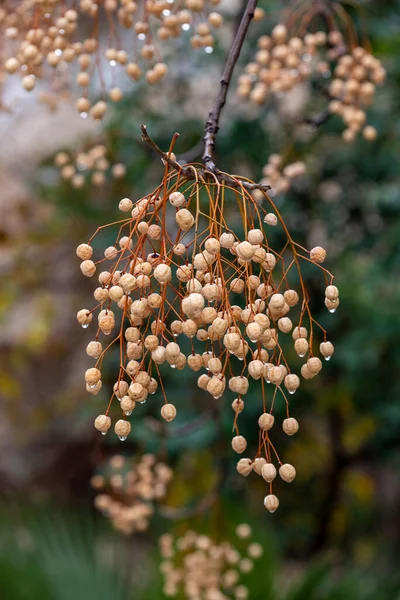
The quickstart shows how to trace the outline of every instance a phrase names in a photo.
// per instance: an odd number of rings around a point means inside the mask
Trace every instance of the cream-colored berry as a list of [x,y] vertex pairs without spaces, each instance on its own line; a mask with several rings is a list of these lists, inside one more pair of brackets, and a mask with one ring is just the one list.
[[113,390],[117,398],[121,400],[121,398],[127,394],[129,386],[127,382],[123,380],[120,380],[115,383],[113,387]]
[[244,406],[244,401],[240,398],[236,398],[232,403],[232,405],[231,405],[234,412],[239,414],[240,413],[243,411],[245,404]]
[[80,266],[81,271],[84,276],[88,277],[92,277],[96,272],[96,267],[95,263],[91,260],[83,260],[83,261]]
[[279,502],[278,498],[274,495],[270,494],[265,497],[264,501],[264,505],[267,510],[271,513],[273,513],[277,510],[279,506]]
[[247,458],[243,458],[238,461],[237,466],[237,470],[240,474],[244,476],[248,476],[252,471],[253,470],[252,465],[252,461]]
[[273,227],[277,225],[278,221],[278,220],[275,214],[271,213],[269,213],[265,216],[264,221],[267,225],[268,225]]
[[159,264],[154,270],[154,276],[157,281],[163,285],[171,281],[172,277],[172,273],[171,269],[168,265],[164,264]]
[[331,342],[327,341],[328,342],[322,342],[320,345],[320,351],[325,360],[329,360],[333,354],[334,352],[334,346]]
[[119,282],[119,286],[122,288],[125,293],[129,293],[131,292],[136,288],[137,284],[137,280],[135,276],[129,273],[125,273],[120,277]]
[[116,422],[114,428],[115,434],[119,437],[121,441],[124,441],[128,436],[131,430],[131,425],[129,421],[123,420],[121,419]]
[[282,465],[279,469],[279,474],[280,476],[285,482],[290,483],[293,481],[296,476],[296,471],[294,467],[290,464],[287,463]]
[[253,464],[253,468],[254,472],[261,476],[263,466],[266,464],[266,460],[265,459],[261,457],[257,457],[254,461]]
[[185,209],[179,209],[175,217],[177,225],[184,231],[188,231],[193,225],[195,220],[192,214],[189,210]]
[[232,449],[237,453],[241,454],[245,451],[247,447],[247,443],[246,439],[242,436],[240,435],[236,435],[232,440]]
[[323,248],[319,246],[313,248],[310,252],[310,257],[312,261],[319,264],[324,262],[326,258],[326,250]]
[[94,425],[97,430],[104,434],[108,431],[111,425],[111,418],[105,415],[99,415],[95,420]]
[[219,240],[221,248],[222,247],[228,249],[232,248],[235,242],[235,238],[233,234],[229,233],[222,233]]
[[312,374],[317,374],[321,371],[322,367],[322,363],[320,359],[317,357],[310,357],[307,362],[307,366],[309,370]]
[[262,476],[265,481],[269,483],[273,481],[276,477],[277,473],[277,471],[275,467],[272,463],[265,463],[262,468],[261,473]]
[[267,431],[271,429],[273,427],[275,420],[274,416],[269,413],[263,413],[259,418],[258,422],[259,426],[262,430]]
[[123,212],[131,212],[133,207],[133,202],[128,198],[123,198],[119,203],[119,210]]
[[263,232],[259,229],[253,229],[248,231],[247,238],[248,242],[253,245],[257,245],[262,244],[264,240],[264,236]]
[[286,388],[290,394],[294,394],[300,385],[300,381],[298,376],[294,374],[288,374],[284,379],[284,384]]
[[294,346],[296,352],[300,357],[304,357],[308,351],[309,345],[307,340],[303,338],[298,338],[300,339],[296,339]]
[[247,262],[249,262],[252,258],[255,252],[255,248],[254,247],[250,242],[246,241],[239,243],[236,247],[236,253],[238,257]]
[[121,400],[120,407],[121,405],[121,409],[124,413],[124,414],[129,416],[133,411],[135,409],[136,403],[130,396],[123,396]]
[[185,205],[186,201],[185,197],[182,193],[178,192],[174,192],[169,195],[169,201],[171,205],[177,208],[179,208]]
[[85,375],[85,382],[90,385],[96,385],[101,378],[101,373],[99,369],[95,368],[91,368],[86,370]]
[[289,417],[284,420],[282,424],[283,431],[288,435],[291,436],[298,432],[299,428],[299,426],[298,422],[295,418]]
[[77,256],[82,260],[85,261],[91,258],[93,254],[93,248],[87,244],[81,244],[77,247],[76,252]]
[[334,301],[338,299],[339,297],[339,290],[336,286],[332,285],[329,285],[325,290],[325,294],[326,298],[332,301]]
[[88,327],[91,322],[93,318],[93,316],[91,312],[86,309],[83,309],[77,312],[77,320],[80,325],[85,328]]
[[96,341],[92,341],[87,345],[86,352],[89,356],[93,358],[97,358],[101,355],[102,351],[102,345],[100,342]]
[[176,409],[174,405],[170,403],[167,403],[162,406],[161,410],[161,414],[162,418],[168,422],[170,422],[175,419],[177,413]]

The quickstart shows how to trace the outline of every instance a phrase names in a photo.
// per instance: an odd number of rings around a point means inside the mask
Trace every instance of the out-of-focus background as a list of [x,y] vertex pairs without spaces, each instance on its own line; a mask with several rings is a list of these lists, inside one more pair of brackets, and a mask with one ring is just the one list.
[[[328,251],[327,267],[335,273],[342,305],[333,316],[321,310],[320,318],[337,350],[320,377],[304,385],[293,400],[294,412],[302,427],[297,437],[280,442],[285,461],[296,464],[297,480],[290,486],[280,486],[280,509],[271,516],[262,506],[265,484],[258,478],[239,478],[230,446],[232,414],[229,397],[220,400],[224,408],[218,422],[195,386],[195,374],[175,373],[167,383],[169,397],[179,409],[179,419],[167,430],[160,428],[156,396],[132,416],[132,434],[123,445],[111,431],[105,439],[94,431],[93,420],[107,403],[107,388],[112,382],[113,358],[107,364],[109,379],[98,396],[88,396],[82,383],[84,370],[91,364],[84,350],[92,334],[76,325],[76,311],[90,303],[95,283],[82,277],[74,249],[99,226],[118,219],[118,201],[126,196],[136,200],[157,186],[163,167],[140,141],[139,126],[144,122],[160,146],[166,149],[175,130],[181,134],[175,150],[183,155],[200,140],[240,2],[223,2],[227,22],[213,54],[188,54],[181,44],[170,62],[170,76],[156,87],[138,86],[119,103],[101,126],[80,118],[66,101],[54,113],[8,81],[3,91],[13,110],[0,113],[0,555],[0,597],[5,600],[157,599],[163,597],[156,538],[167,531],[179,536],[190,528],[219,539],[231,539],[236,525],[245,521],[253,527],[253,540],[264,544],[264,556],[243,579],[251,599],[400,599],[398,567],[400,548],[400,378],[400,191],[399,1],[373,1],[349,9],[354,19],[368,31],[374,53],[383,61],[389,75],[368,115],[380,134],[375,142],[343,142],[341,122],[333,117],[315,131],[306,126],[289,147],[291,120],[301,110],[313,115],[321,107],[307,86],[292,93],[286,103],[273,103],[259,109],[236,99],[233,85],[218,139],[218,163],[224,170],[259,179],[270,154],[277,151],[306,164],[306,173],[288,193],[276,199],[295,237],[308,248],[321,243]],[[105,461],[117,453],[133,459],[152,452],[174,469],[174,477],[147,531],[124,536],[94,506],[93,476],[103,473]],[[126,164],[126,176],[94,186],[88,177],[79,189],[62,179],[53,159],[57,152],[84,150],[97,142],[105,144],[109,162]],[[235,76],[251,58],[257,37],[268,25],[254,23]],[[241,416],[244,431],[250,433],[258,412],[256,397],[253,406]]]

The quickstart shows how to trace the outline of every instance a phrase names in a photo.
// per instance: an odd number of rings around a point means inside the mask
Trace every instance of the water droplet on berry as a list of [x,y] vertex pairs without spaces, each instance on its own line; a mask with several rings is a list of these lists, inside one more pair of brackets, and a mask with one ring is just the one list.
[[121,441],[125,441],[127,438],[127,436],[118,436],[120,440]]
[[89,326],[89,324],[82,324],[82,328],[87,329]]

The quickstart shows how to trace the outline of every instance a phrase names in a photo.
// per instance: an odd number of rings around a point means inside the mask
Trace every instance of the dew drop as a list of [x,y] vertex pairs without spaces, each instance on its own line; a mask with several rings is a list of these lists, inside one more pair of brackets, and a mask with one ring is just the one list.
[[98,384],[93,384],[95,385],[89,385],[89,388],[92,389],[96,389],[97,385]]
[[82,324],[82,328],[87,329],[89,326],[89,324]]
[[176,369],[176,365],[170,365],[172,369]]
[[329,309],[330,314],[331,313],[335,313],[337,309],[336,308],[336,307]]
[[127,436],[118,436],[120,440],[121,441],[125,441],[127,438]]
[[331,356],[328,356],[324,357],[325,361],[329,361],[331,358]]
[[140,401],[140,404],[145,404],[146,403],[146,399],[142,401]]
[[126,416],[130,416],[132,413],[132,411],[124,411],[124,413]]
[[107,434],[107,431],[105,431],[100,433],[104,436]]
[[298,356],[302,358],[304,357],[306,353],[298,353]]
[[288,393],[292,395],[297,391],[295,390],[288,390],[290,392]]

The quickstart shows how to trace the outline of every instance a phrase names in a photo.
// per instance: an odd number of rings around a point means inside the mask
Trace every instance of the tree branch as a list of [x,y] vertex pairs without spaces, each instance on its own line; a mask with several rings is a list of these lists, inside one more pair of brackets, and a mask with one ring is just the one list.
[[[211,177],[210,169],[198,169],[195,171],[194,167],[189,165],[188,166],[180,164],[167,153],[161,150],[150,136],[145,125],[141,125],[142,136],[142,140],[152,148],[154,152],[160,156],[161,160],[182,175],[187,179],[195,180],[197,178],[196,174],[202,178]],[[220,182],[225,182],[228,186],[239,189],[244,188],[249,191],[259,190],[266,192],[270,189],[269,185],[254,183],[248,181],[237,176],[229,175],[221,171],[214,166],[214,177]],[[179,134],[175,134],[177,137]]]
[[332,114],[329,108],[327,107],[319,113],[313,116],[306,118],[305,119],[305,123],[318,127],[322,126],[323,124],[329,120],[332,115]]
[[235,37],[232,43],[228,53],[223,73],[221,78],[219,91],[213,107],[209,113],[208,119],[205,128],[204,144],[203,161],[206,169],[214,173],[216,172],[216,166],[213,161],[213,153],[215,146],[216,137],[219,130],[219,123],[222,110],[226,102],[227,95],[233,72],[238,59],[251,21],[254,15],[258,0],[248,0],[245,10]]

